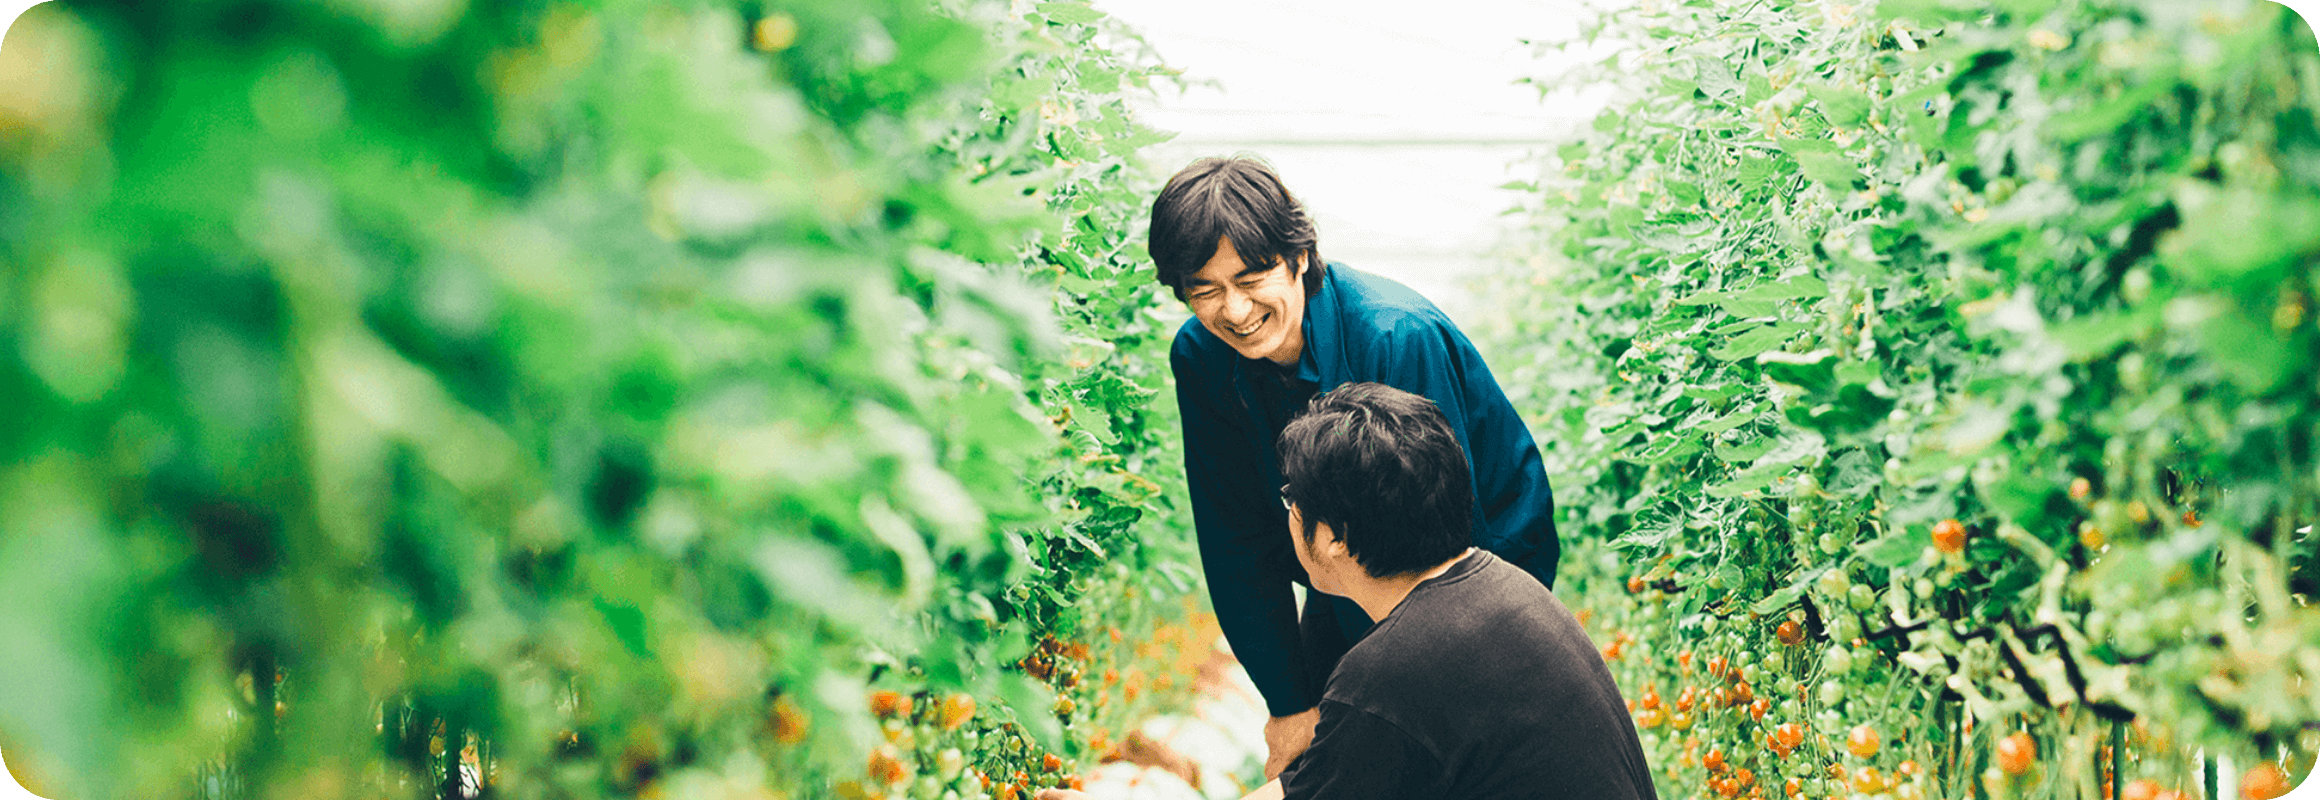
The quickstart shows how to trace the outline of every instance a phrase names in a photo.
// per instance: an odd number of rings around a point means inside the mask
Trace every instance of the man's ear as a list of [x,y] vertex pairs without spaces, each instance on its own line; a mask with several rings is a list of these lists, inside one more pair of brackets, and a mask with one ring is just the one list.
[[1349,550],[1335,528],[1326,522],[1317,522],[1314,543],[1316,551],[1333,558],[1342,558],[1348,556]]

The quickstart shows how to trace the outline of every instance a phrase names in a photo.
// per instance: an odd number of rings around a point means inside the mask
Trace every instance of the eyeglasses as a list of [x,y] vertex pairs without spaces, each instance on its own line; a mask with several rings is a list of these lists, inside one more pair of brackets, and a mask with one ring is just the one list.
[[1289,486],[1285,484],[1280,487],[1280,497],[1282,505],[1285,510],[1293,510],[1293,501],[1290,496],[1288,490]]

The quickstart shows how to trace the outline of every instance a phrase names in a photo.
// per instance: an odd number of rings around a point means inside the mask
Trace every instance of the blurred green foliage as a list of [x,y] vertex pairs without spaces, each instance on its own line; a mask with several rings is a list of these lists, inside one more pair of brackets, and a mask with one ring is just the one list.
[[[971,726],[1069,747],[1047,687],[1012,669],[1041,640],[1150,614],[1197,590],[1183,523],[1167,504],[1173,409],[1155,405],[1171,305],[1134,273],[1133,221],[1151,184],[1135,151],[1164,138],[1128,120],[1123,98],[1168,75],[1134,37],[1079,2],[520,2],[56,2],[26,14],[0,57],[0,515],[0,746],[64,798],[433,796],[473,792],[469,761],[494,797],[817,796],[861,777],[879,734],[865,699],[871,682],[985,698]],[[957,770],[913,762],[941,791],[982,792]],[[968,747],[978,764],[1022,758]]]
[[[2320,584],[2311,525],[2320,514],[2320,340],[2313,314],[2320,237],[2320,51],[2307,24],[2276,3],[2113,0],[1656,1],[1606,13],[1587,35],[1616,51],[1554,84],[1617,86],[1619,98],[1523,185],[1535,249],[1512,275],[1489,351],[1536,427],[1576,538],[1560,589],[1584,609],[1627,695],[1665,699],[1638,712],[1663,795],[1748,790],[1702,764],[1711,751],[1768,795],[1792,777],[1806,796],[2099,797],[2136,778],[2192,791],[2193,752],[2308,770],[2320,724]],[[2037,765],[2018,775],[1999,768],[1997,741],[2029,732]],[[1784,724],[1811,732],[1793,751],[1772,745]],[[1860,725],[1882,734],[1865,754],[1847,745]]]

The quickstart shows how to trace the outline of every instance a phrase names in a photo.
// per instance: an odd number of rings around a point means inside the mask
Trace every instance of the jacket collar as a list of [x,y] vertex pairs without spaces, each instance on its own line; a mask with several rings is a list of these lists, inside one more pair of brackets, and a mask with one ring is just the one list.
[[1343,364],[1347,361],[1342,350],[1344,323],[1341,305],[1344,289],[1339,286],[1341,272],[1348,269],[1340,264],[1328,263],[1319,289],[1307,301],[1304,317],[1304,348],[1299,360],[1297,378],[1319,384],[1324,391],[1334,383],[1342,383]]

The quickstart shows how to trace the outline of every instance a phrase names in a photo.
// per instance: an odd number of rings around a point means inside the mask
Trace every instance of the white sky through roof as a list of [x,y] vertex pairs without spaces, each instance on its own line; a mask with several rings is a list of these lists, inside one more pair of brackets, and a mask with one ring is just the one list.
[[1169,64],[1193,79],[1214,82],[1179,93],[1170,90],[1141,110],[1144,122],[1182,135],[1152,153],[1159,168],[1170,171],[1197,156],[1249,151],[1269,159],[1315,215],[1324,257],[1410,284],[1465,323],[1475,311],[1464,279],[1492,268],[1483,253],[1498,240],[1503,212],[1516,198],[1498,186],[1526,173],[1516,163],[1592,117],[1601,99],[1559,96],[1542,103],[1538,90],[1516,79],[1559,69],[1520,41],[1575,39],[1591,12],[1580,0],[1463,0],[1394,4],[1296,0],[1094,0],[1097,7],[1137,28]]

